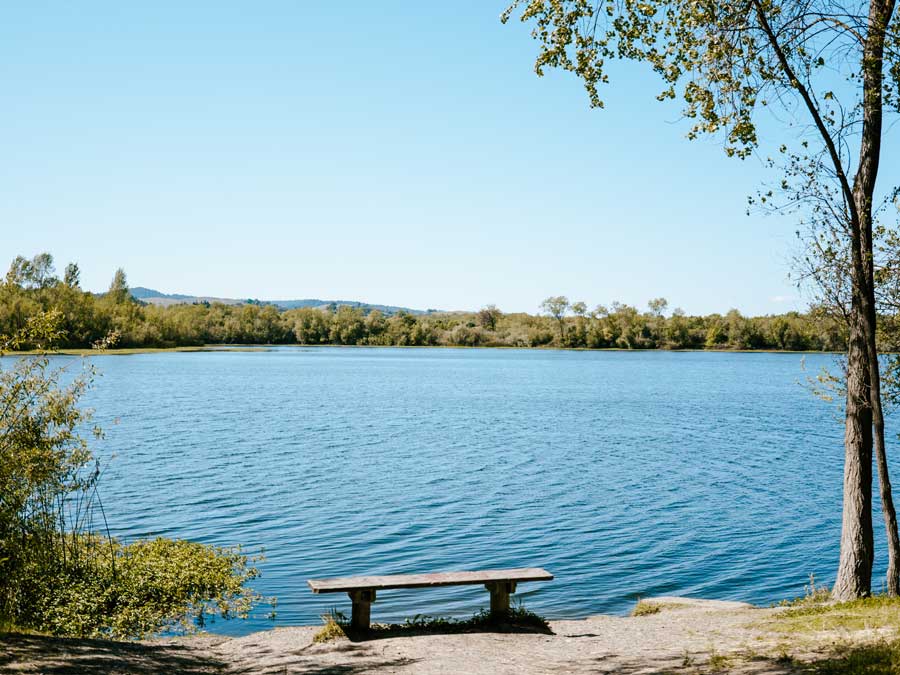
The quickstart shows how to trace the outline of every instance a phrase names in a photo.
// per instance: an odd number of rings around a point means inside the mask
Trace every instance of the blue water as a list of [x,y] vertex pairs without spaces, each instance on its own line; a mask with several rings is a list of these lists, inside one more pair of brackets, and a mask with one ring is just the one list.
[[[255,589],[279,599],[274,623],[261,608],[249,621],[214,624],[212,631],[237,634],[279,625],[319,623],[319,615],[334,606],[349,609],[345,595],[312,595],[304,581],[316,577],[542,565],[557,576],[553,582],[521,585],[519,595],[528,607],[553,618],[628,611],[638,596],[673,594],[768,603],[801,593],[811,572],[824,584],[833,581],[838,556],[843,452],[839,411],[811,395],[800,382],[835,358],[828,355],[801,355],[763,354],[369,348],[281,348],[263,352],[168,353],[93,357],[103,375],[88,398],[108,436],[98,447],[108,466],[102,482],[103,502],[112,532],[124,538],[163,535],[267,551]],[[466,616],[487,603],[487,592],[474,586],[445,589],[382,592],[372,610],[375,621],[396,620],[419,613]],[[883,535],[878,517],[878,576],[884,573]]]

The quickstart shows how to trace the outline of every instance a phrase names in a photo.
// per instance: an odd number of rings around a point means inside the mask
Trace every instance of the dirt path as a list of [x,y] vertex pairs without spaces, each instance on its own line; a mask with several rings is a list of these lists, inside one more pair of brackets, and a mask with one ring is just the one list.
[[[551,622],[551,633],[484,633],[407,635],[354,641],[341,639],[322,644],[312,642],[317,627],[282,628],[230,639],[216,636],[138,643],[125,643],[18,636],[0,636],[0,673],[86,674],[115,673],[167,673],[239,675],[350,675],[372,673],[471,675],[581,673],[788,673],[797,672],[800,662],[825,657],[833,647],[835,636],[825,635],[788,643],[783,635],[768,631],[764,625],[779,609],[762,609],[739,603],[668,598],[656,598],[662,609],[658,613],[637,617],[596,616],[584,620]],[[787,653],[801,661],[785,658]]]

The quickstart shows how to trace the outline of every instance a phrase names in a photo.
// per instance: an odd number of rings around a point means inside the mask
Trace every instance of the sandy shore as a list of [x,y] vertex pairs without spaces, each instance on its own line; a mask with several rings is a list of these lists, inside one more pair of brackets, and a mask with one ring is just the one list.
[[775,608],[757,608],[741,603],[656,597],[661,609],[658,613],[636,617],[597,616],[582,620],[551,621],[549,633],[435,633],[352,640],[343,638],[324,643],[312,642],[318,627],[292,627],[261,632],[238,638],[208,636],[130,643],[8,635],[0,636],[0,672],[54,675],[114,673],[257,674],[268,675],[443,674],[461,674],[624,673],[793,673],[811,662],[833,658],[835,645],[876,640],[877,630],[844,635],[826,634],[788,638],[766,626],[782,610]]

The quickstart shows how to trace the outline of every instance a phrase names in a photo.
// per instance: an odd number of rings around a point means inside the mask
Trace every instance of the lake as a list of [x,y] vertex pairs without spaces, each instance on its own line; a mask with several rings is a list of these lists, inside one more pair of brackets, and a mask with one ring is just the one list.
[[[809,393],[805,377],[834,362],[835,356],[755,353],[589,352],[538,350],[288,347],[256,352],[159,353],[92,357],[102,374],[88,398],[108,436],[97,447],[107,466],[100,489],[112,533],[125,539],[161,535],[267,551],[256,589],[278,597],[277,619],[270,621],[263,607],[247,622],[215,622],[210,630],[235,635],[279,625],[319,623],[319,615],[333,607],[350,611],[345,595],[312,595],[304,582],[313,577],[510,567],[543,566],[556,575],[556,581],[522,585],[518,595],[529,608],[552,618],[628,612],[638,597],[668,594],[768,603],[801,594],[811,572],[823,583],[832,583],[838,556],[843,455],[840,411]],[[488,594],[477,586],[382,593],[373,607],[373,620],[399,620],[419,613],[467,616],[487,603]],[[876,586],[881,586],[885,561],[882,524],[877,513]]]

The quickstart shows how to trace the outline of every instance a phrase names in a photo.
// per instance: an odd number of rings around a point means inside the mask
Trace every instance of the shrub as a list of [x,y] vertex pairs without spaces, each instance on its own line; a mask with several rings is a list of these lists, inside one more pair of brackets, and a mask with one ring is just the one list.
[[88,367],[62,385],[63,368],[52,368],[45,349],[60,336],[58,313],[48,313],[29,320],[22,331],[0,343],[0,352],[27,344],[43,351],[36,356],[22,357],[10,368],[0,369],[0,624],[64,635],[134,638],[165,630],[193,630],[203,626],[205,618],[215,614],[224,618],[245,616],[259,597],[244,585],[259,573],[238,549],[220,548],[183,540],[157,539],[126,544],[93,531],[94,500],[99,472],[87,440],[80,433],[90,422],[90,411],[78,407],[79,399],[91,384],[93,371]]
[[259,596],[244,585],[259,574],[241,550],[215,547],[191,541],[166,539],[140,540],[127,545],[97,536],[80,535],[77,545],[80,549],[78,558],[53,570],[37,569],[27,588],[28,604],[21,607],[16,623],[48,633],[84,637],[139,638],[165,631],[191,632],[204,626],[208,617],[218,616],[222,618],[245,617]]

